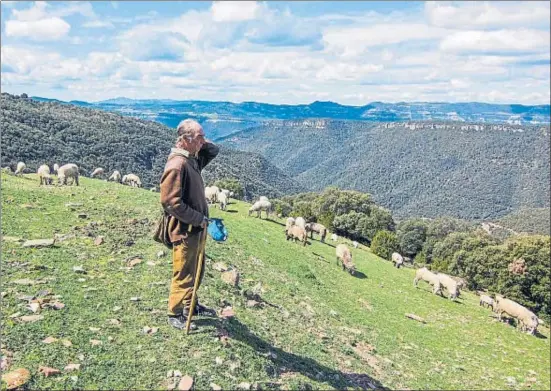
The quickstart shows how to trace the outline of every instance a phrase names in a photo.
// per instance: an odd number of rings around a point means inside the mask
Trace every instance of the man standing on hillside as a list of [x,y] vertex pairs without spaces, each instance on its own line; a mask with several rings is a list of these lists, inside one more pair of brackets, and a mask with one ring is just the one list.
[[[184,329],[189,314],[196,275],[198,265],[202,231],[208,227],[208,207],[204,191],[204,184],[201,174],[202,169],[219,154],[219,148],[211,142],[205,138],[205,134],[200,124],[193,120],[188,119],[181,121],[177,128],[177,140],[168,158],[160,183],[161,203],[168,216],[167,220],[169,236],[173,246],[173,271],[168,306],[168,323],[178,329]],[[197,302],[192,315],[216,315],[214,311],[202,305]],[[200,279],[203,279],[204,269],[203,267]]]

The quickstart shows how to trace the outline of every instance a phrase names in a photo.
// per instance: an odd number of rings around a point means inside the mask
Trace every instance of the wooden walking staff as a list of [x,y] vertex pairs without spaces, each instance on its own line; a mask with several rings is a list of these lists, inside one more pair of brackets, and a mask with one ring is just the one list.
[[188,317],[186,325],[186,334],[189,334],[190,327],[191,325],[191,321],[195,307],[197,298],[197,292],[201,274],[204,261],[204,256],[207,234],[207,227],[205,227],[201,233],[200,248],[198,256],[198,263],[197,268],[192,295],[191,307],[188,313]]

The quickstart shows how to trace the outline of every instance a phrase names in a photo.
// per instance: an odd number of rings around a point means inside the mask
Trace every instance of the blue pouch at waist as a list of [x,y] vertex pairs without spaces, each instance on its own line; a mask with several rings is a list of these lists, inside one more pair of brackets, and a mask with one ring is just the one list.
[[222,222],[222,219],[214,218],[210,218],[208,228],[207,230],[212,239],[219,242],[227,240],[228,232],[226,228]]

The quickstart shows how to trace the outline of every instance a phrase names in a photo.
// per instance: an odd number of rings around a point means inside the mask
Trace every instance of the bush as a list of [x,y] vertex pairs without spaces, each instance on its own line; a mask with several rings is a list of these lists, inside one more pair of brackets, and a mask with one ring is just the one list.
[[389,231],[378,231],[375,235],[372,241],[371,245],[371,249],[373,253],[385,259],[390,260],[392,253],[398,251],[399,247],[399,243],[396,234]]

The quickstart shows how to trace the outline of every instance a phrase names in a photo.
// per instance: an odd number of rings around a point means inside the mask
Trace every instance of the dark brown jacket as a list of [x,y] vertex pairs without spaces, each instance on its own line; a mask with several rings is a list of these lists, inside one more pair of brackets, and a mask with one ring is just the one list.
[[185,150],[173,148],[169,156],[161,178],[160,189],[161,204],[169,216],[168,223],[170,240],[174,243],[186,237],[188,232],[188,228],[190,224],[194,227],[200,226],[204,218],[208,216],[208,206],[205,195],[204,184],[201,174],[202,169],[213,159],[218,155],[219,148],[211,143],[205,143],[196,157],[189,155]]

